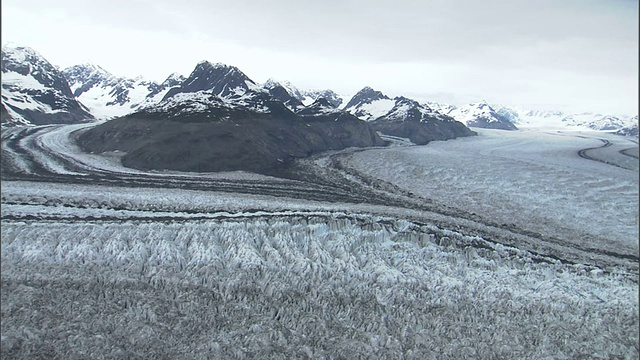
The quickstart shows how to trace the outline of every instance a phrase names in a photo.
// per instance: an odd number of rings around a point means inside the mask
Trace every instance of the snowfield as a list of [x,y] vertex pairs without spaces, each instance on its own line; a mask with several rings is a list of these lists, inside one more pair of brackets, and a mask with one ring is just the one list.
[[2,358],[250,358],[449,359],[472,358],[639,358],[638,250],[638,174],[637,141],[601,133],[478,130],[480,136],[419,146],[402,146],[326,153],[298,162],[287,180],[245,173],[206,174],[146,172],[122,168],[116,154],[81,154],[70,138],[71,132],[88,125],[10,129],[2,135],[1,241],[2,299]]

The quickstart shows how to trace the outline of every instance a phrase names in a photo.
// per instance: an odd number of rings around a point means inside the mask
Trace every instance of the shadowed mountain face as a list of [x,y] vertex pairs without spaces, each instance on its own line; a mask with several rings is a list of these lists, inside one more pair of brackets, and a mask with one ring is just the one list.
[[384,134],[410,139],[414,144],[423,145],[432,141],[454,139],[460,137],[472,136],[477,134],[459,122],[455,121],[448,123],[437,121],[420,122],[416,121],[394,122],[385,121],[383,118],[372,122],[371,124],[374,129]]
[[266,174],[277,174],[282,167],[297,158],[302,158],[319,151],[343,149],[349,147],[379,146],[385,144],[368,124],[340,111],[329,113],[318,113],[317,108],[312,108],[304,115],[295,114],[280,102],[272,99],[265,94],[255,94],[254,98],[237,100],[249,105],[230,105],[228,100],[222,100],[211,92],[199,92],[197,98],[186,94],[162,103],[164,107],[149,108],[105,123],[81,133],[78,137],[78,143],[85,150],[98,153],[117,150],[126,152],[122,159],[123,165],[139,169],[171,170],[205,172],[242,170]]

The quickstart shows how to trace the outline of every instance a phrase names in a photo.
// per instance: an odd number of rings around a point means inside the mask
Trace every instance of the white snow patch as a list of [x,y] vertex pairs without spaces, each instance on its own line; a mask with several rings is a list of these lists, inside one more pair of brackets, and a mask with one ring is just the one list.
[[49,89],[42,84],[30,74],[26,76],[12,71],[2,72],[2,87],[17,87],[25,89],[45,91]]

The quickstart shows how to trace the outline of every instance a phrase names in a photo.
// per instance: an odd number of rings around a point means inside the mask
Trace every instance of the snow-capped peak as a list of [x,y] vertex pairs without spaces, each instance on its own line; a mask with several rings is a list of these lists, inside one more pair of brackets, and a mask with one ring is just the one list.
[[389,100],[389,98],[381,92],[375,90],[369,86],[365,86],[365,87],[356,93],[347,104],[345,107],[345,110],[354,109],[364,104],[371,103],[377,100]]
[[291,96],[304,103],[305,103],[305,94],[301,90],[294,86],[291,82],[287,81],[280,81],[270,78],[261,86],[268,90],[273,89],[277,87],[281,87],[285,89]]
[[2,49],[2,99],[3,111],[7,111],[8,117],[4,121],[23,124],[46,124],[54,122],[83,122],[93,118],[81,104],[77,102],[63,74],[40,54],[29,47],[14,45],[4,45]]
[[248,77],[240,70],[237,67],[219,63],[214,64],[205,60],[198,63],[189,76],[179,86],[172,89],[167,93],[163,99],[167,99],[172,96],[178,93],[191,93],[206,90],[211,90],[219,96],[224,97],[231,95],[235,96],[243,94],[256,86],[255,82]]
[[14,43],[8,43],[2,46],[2,51],[7,58],[15,62],[22,62],[33,61],[33,59],[45,59],[42,55],[30,47],[18,45]]
[[163,81],[161,85],[164,86],[174,86],[178,85],[184,81],[185,77],[175,72],[170,75]]

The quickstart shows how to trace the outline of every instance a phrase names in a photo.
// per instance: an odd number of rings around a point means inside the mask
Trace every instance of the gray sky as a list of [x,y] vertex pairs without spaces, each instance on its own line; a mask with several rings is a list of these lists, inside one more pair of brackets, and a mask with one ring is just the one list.
[[187,76],[201,59],[237,66],[256,82],[263,82],[270,77],[289,81],[301,88],[330,88],[343,95],[351,95],[367,84],[392,96],[403,95],[423,101],[440,101],[458,105],[479,100],[526,108],[630,114],[638,114],[638,0],[508,0],[496,1],[448,0],[426,1],[329,0],[315,1],[293,0],[264,1],[146,0],[77,1],[67,0],[2,0],[2,41],[32,47],[55,65],[63,67],[89,62],[99,65],[115,75],[131,77],[140,75],[159,82],[175,71]]

